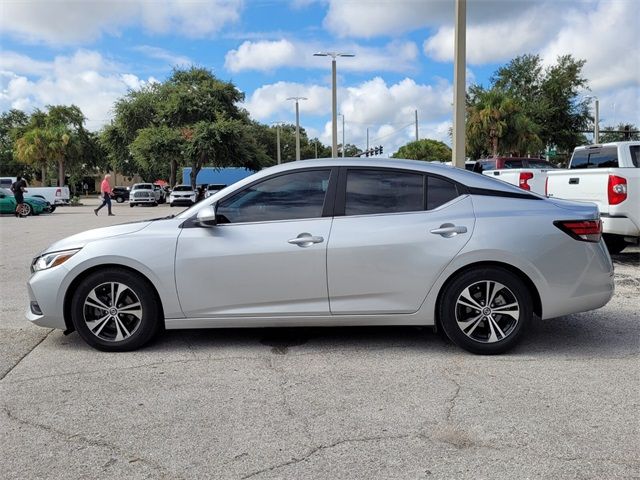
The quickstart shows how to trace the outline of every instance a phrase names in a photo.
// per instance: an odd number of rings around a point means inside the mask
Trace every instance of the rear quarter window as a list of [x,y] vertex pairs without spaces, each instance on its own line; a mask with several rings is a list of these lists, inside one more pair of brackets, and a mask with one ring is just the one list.
[[640,168],[640,145],[633,145],[629,147],[630,149],[630,153],[633,165],[637,168]]
[[432,210],[452,200],[458,196],[457,188],[455,184],[446,180],[429,176],[427,179],[427,210]]

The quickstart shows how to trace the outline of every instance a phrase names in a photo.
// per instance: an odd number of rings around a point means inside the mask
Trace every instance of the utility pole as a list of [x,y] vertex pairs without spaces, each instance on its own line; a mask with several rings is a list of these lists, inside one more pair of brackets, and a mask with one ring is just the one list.
[[296,161],[300,161],[300,144],[299,123],[299,101],[308,99],[305,97],[290,97],[286,100],[295,100],[296,120]]
[[415,141],[417,141],[419,140],[418,123],[418,112],[416,108],[415,113]]
[[466,0],[456,0],[455,7],[455,43],[454,50],[455,54],[454,59],[454,95],[453,142],[452,154],[454,167],[465,168],[465,108],[466,100],[465,96],[466,56]]
[[333,52],[319,52],[314,54],[314,56],[330,56],[332,59],[332,157],[337,158],[337,90],[336,57],[353,57],[356,55],[352,54]]
[[275,122],[271,123],[276,126],[276,136],[277,158],[277,163],[278,165],[282,163],[281,154],[281,145],[280,141],[281,129],[283,122],[279,121]]
[[345,158],[345,119],[344,114],[340,114],[342,118],[342,158]]
[[369,148],[369,129],[367,126],[366,133],[366,149],[368,152]]
[[594,143],[597,144],[599,143],[599,100],[596,96],[595,101],[595,109],[594,130]]

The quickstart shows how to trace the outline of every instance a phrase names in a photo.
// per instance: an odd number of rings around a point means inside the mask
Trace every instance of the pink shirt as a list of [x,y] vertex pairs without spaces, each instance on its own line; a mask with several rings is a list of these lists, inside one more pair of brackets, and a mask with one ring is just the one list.
[[111,191],[112,191],[109,183],[107,179],[104,179],[101,184],[101,192],[106,193],[111,193]]

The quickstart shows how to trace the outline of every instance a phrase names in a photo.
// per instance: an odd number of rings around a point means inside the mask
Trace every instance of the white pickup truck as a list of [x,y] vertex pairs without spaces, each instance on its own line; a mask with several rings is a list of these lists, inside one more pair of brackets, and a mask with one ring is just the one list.
[[571,158],[568,169],[549,172],[545,193],[550,197],[591,202],[598,204],[603,224],[603,237],[611,254],[619,253],[630,243],[638,244],[640,240],[640,141],[627,141],[576,147]]
[[540,194],[544,194],[546,180],[548,172],[556,168],[554,165],[545,160],[534,158],[504,157],[499,157],[495,158],[478,160],[473,170],[492,177],[520,187],[520,188]]
[[[43,198],[53,206],[68,205],[70,201],[70,192],[68,186],[58,187],[35,187],[27,186],[26,190],[27,196],[34,196]],[[10,189],[12,184],[16,181],[16,177],[0,177],[0,187],[6,188]]]

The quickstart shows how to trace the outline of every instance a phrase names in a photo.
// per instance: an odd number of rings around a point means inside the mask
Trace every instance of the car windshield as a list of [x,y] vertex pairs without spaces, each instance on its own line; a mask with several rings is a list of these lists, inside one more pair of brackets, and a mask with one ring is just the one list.
[[212,184],[214,185],[209,185],[206,190],[213,191],[211,190],[215,191],[220,190],[226,187],[226,185],[218,184]]
[[150,184],[137,184],[139,185],[134,185],[133,189],[138,190],[144,189],[148,190],[152,190],[153,188],[154,187]]
[[178,185],[172,190],[175,191],[192,191],[192,188],[189,186],[182,185]]

